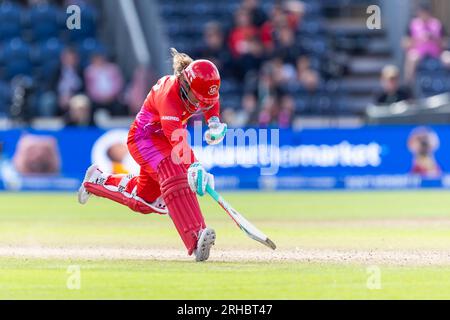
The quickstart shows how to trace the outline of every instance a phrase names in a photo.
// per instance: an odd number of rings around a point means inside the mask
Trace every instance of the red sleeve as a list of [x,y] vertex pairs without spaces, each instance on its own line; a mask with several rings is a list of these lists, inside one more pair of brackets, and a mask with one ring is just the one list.
[[212,108],[208,110],[203,112],[205,119],[206,122],[208,122],[211,117],[216,117],[220,118],[220,102],[217,102]]
[[188,132],[183,124],[181,120],[181,111],[175,105],[170,103],[170,100],[166,99],[165,104],[164,102],[163,107],[159,110],[161,126],[164,134],[171,144],[173,148],[172,153],[183,163],[188,167],[193,163],[197,161],[191,148],[189,144],[188,137]]

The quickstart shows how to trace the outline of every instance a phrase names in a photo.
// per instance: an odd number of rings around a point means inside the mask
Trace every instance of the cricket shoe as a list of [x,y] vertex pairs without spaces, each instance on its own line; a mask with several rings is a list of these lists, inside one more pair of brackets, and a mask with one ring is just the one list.
[[96,164],[92,164],[87,170],[83,181],[79,189],[78,194],[78,200],[80,204],[86,204],[88,200],[91,195],[86,189],[84,185],[87,182],[94,183],[98,183],[98,179],[102,176],[103,172],[100,170]]
[[150,204],[150,206],[156,208],[155,211],[161,214],[168,214],[168,210],[164,200],[162,196],[159,196],[155,201]]
[[209,258],[210,252],[211,247],[215,244],[216,235],[214,230],[210,228],[206,228],[199,231],[199,238],[197,243],[197,247],[194,252],[195,253],[196,261],[198,262],[205,261]]
[[[120,186],[104,185],[110,175],[104,173],[94,164],[87,169],[84,180],[78,191],[78,200],[80,204],[86,204],[89,198],[92,194],[91,192],[98,196],[107,198],[128,206],[136,211],[144,213],[155,212],[161,214],[168,214],[168,210],[166,204],[161,196],[151,203],[148,203],[137,195],[137,185],[131,193],[125,191],[127,183],[135,176],[131,175],[123,176],[119,185]],[[86,183],[91,184],[90,189],[90,193],[86,188]],[[96,192],[92,191],[95,187]]]

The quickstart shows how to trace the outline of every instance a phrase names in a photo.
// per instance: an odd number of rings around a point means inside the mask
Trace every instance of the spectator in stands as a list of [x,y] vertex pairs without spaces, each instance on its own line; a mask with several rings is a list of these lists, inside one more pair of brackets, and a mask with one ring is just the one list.
[[288,94],[284,94],[280,99],[280,110],[278,114],[278,127],[283,128],[288,128],[292,126],[293,117],[295,110],[295,99],[290,95]]
[[319,73],[311,68],[309,58],[306,56],[299,56],[297,59],[297,79],[302,86],[308,91],[315,91],[319,87],[320,83],[320,77]]
[[274,95],[270,95],[265,99],[264,100],[261,107],[261,111],[258,118],[258,123],[260,127],[266,127],[275,124],[275,122],[277,111],[277,100],[275,96]]
[[263,43],[265,47],[268,52],[272,52],[274,48],[274,35],[279,28],[286,26],[288,26],[288,20],[286,14],[281,5],[275,4],[271,11],[269,20],[262,25],[260,29],[260,35]]
[[82,127],[89,126],[93,126],[94,124],[91,109],[91,104],[88,97],[84,95],[80,94],[72,97],[69,102],[69,106],[68,111],[66,114],[65,122],[66,120],[66,126]]
[[120,98],[124,85],[124,80],[121,71],[117,65],[108,61],[104,54],[100,53],[94,53],[91,59],[91,64],[86,69],[84,73],[87,93],[93,104],[94,111],[101,109],[108,110],[113,116],[121,115],[125,115],[129,112],[120,102]]
[[222,116],[224,120],[228,119],[229,120],[228,124],[232,127],[242,127],[255,125],[258,123],[257,118],[257,112],[258,104],[256,95],[252,92],[246,92],[242,97],[241,102],[242,108],[235,111],[232,108],[224,109]]
[[295,109],[295,100],[291,95],[287,94],[280,95],[272,95],[267,97],[263,102],[261,107],[261,111],[258,118],[258,123],[260,127],[275,126],[281,128],[288,128],[292,126],[293,117]]
[[148,94],[148,84],[156,82],[153,78],[151,73],[146,66],[138,66],[133,73],[133,77],[131,82],[128,86],[125,93],[125,101],[128,107],[130,115],[135,115],[139,112],[143,102]]
[[267,20],[267,16],[265,12],[260,6],[259,0],[243,0],[241,7],[249,12],[252,20],[252,24],[256,26],[257,27],[261,27],[263,23]]
[[279,88],[285,87],[288,83],[292,81],[296,81],[296,71],[295,66],[288,63],[284,63],[282,59],[275,57],[269,61],[272,67],[273,73],[272,75],[275,82],[276,87]]
[[254,36],[248,40],[248,52],[243,54],[235,61],[236,73],[238,79],[244,79],[251,72],[258,72],[263,63],[266,59],[264,47],[259,37]]
[[257,124],[261,126],[269,126],[273,125],[283,127],[288,126],[291,122],[295,103],[286,88],[288,83],[295,80],[295,70],[294,66],[283,64],[282,59],[274,58],[265,63],[262,68],[259,77],[253,87],[248,86],[242,100],[243,111],[246,115],[237,113],[238,119],[245,119],[247,125],[252,125]]
[[403,42],[403,46],[406,50],[405,69],[405,81],[410,84],[414,79],[417,66],[424,58],[429,57],[437,59],[441,57],[445,43],[444,36],[445,32],[441,21],[433,16],[429,4],[424,2],[425,3],[420,4],[417,11],[417,15],[410,23],[408,33]]
[[400,74],[399,70],[396,66],[392,65],[388,65],[383,68],[381,75],[381,80],[382,92],[377,95],[375,100],[376,104],[390,104],[401,101],[411,99],[412,95],[409,89],[400,85]]
[[250,48],[250,40],[259,34],[258,28],[253,25],[251,17],[248,11],[242,8],[235,12],[235,21],[234,26],[231,31],[229,37],[228,42],[232,55],[236,58],[238,58],[244,54],[249,52]]
[[225,38],[224,33],[221,26],[218,22],[213,21],[206,24],[204,30],[203,38],[204,44],[198,49],[194,52],[193,56],[198,58],[202,58],[210,60],[216,65],[220,72],[223,76],[227,76],[230,72],[231,56],[230,52],[225,43]]
[[284,7],[285,11],[286,11],[288,24],[290,28],[294,31],[298,31],[301,27],[305,13],[305,5],[302,1],[296,0],[289,0],[284,3]]
[[61,55],[61,63],[56,72],[54,78],[52,87],[57,89],[58,103],[62,111],[66,111],[68,108],[70,99],[76,94],[81,93],[84,89],[84,82],[81,67],[80,69],[79,58],[76,51],[71,48],[66,48]]
[[274,53],[275,56],[282,59],[286,63],[292,64],[296,66],[297,58],[305,53],[301,46],[295,40],[295,33],[289,26],[285,26],[280,28],[276,34],[276,42],[277,44]]

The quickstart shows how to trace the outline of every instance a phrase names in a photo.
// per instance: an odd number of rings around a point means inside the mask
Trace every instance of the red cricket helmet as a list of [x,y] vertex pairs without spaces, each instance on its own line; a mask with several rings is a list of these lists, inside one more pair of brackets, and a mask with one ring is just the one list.
[[221,81],[219,72],[216,66],[210,60],[196,60],[183,70],[183,74],[188,86],[181,81],[182,87],[186,92],[191,91],[200,103],[198,106],[201,109],[211,108],[219,99],[219,90]]

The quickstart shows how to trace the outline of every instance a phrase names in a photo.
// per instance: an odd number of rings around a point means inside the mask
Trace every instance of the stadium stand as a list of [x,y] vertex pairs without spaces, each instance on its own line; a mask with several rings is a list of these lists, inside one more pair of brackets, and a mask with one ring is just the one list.
[[[208,58],[217,61],[223,77],[221,92],[222,107],[226,120],[237,126],[252,125],[290,127],[300,119],[345,117],[364,118],[366,108],[373,100],[376,92],[381,90],[380,73],[384,66],[391,64],[403,69],[394,57],[395,53],[402,50],[400,43],[395,49],[388,40],[389,29],[369,30],[365,23],[367,7],[381,1],[365,0],[348,1],[344,0],[288,0],[284,1],[264,0],[233,0],[217,2],[206,0],[156,0],[168,44],[196,58]],[[54,117],[65,118],[69,99],[61,99],[60,89],[55,78],[61,70],[61,54],[71,48],[77,53],[75,68],[84,86],[84,71],[89,66],[91,57],[95,52],[114,58],[117,53],[118,42],[111,38],[99,36],[106,26],[102,18],[106,13],[96,0],[53,1],[49,0],[27,1],[4,0],[0,5],[0,117],[28,122],[37,117]],[[450,91],[450,54],[448,50],[446,59],[426,58],[420,62],[412,89],[416,97],[428,97]],[[129,116],[137,111],[136,103],[127,109],[127,93],[135,72],[122,62],[120,66],[126,75],[122,94],[108,112],[116,116]],[[69,31],[65,26],[67,5],[73,3],[80,5],[83,16],[83,29]],[[139,83],[142,92],[152,85]],[[93,103],[92,112],[96,112],[98,104]],[[139,19],[145,19],[145,15],[140,12]],[[163,74],[151,76],[152,81]],[[83,93],[76,89],[71,95]],[[147,46],[156,46],[150,40]]]
[[94,5],[87,1],[77,1],[83,13],[83,28],[69,31],[66,26],[67,13],[62,1],[38,1],[30,2],[5,0],[0,5],[0,116],[29,121],[35,117],[44,116],[59,116],[62,111],[56,106],[48,106],[49,103],[57,104],[57,98],[50,96],[56,94],[54,78],[60,64],[60,56],[65,48],[74,48],[79,56],[83,70],[89,63],[90,55],[95,52],[107,53],[105,47],[97,37],[98,14]]
[[[299,81],[282,83],[284,89],[282,95],[292,96],[295,100],[295,115],[332,115],[339,112],[341,95],[339,88],[338,73],[334,71],[336,67],[331,65],[333,51],[330,45],[329,35],[324,25],[324,17],[321,3],[317,1],[306,1],[300,3],[304,5],[304,15],[295,27],[295,44],[299,45],[300,54],[308,57],[310,66],[319,76],[319,84],[310,91]],[[235,26],[233,22],[235,15],[240,9],[251,5],[252,1],[233,0],[221,3],[217,3],[205,0],[195,1],[184,1],[170,0],[168,1],[160,1],[160,11],[166,23],[166,31],[172,45],[181,51],[185,51],[196,58],[200,58],[195,49],[204,46],[203,37],[205,26],[209,23],[214,22],[220,25],[225,34],[225,42],[230,42],[230,36]],[[222,72],[224,76],[223,85],[221,89],[222,103],[225,110],[230,109],[237,113],[243,103],[243,98],[247,92],[249,74]],[[259,9],[268,17],[262,23],[261,33],[264,33],[264,23],[271,23],[277,9],[274,1],[261,1]],[[273,30],[271,37],[275,36],[275,49],[265,51],[264,58],[266,64],[273,62],[273,58],[279,57],[278,44],[283,39],[276,39],[278,30]],[[226,64],[236,71],[239,67],[241,57],[231,55],[233,60]],[[286,69],[289,61],[283,60],[284,65],[280,69]],[[299,1],[290,1],[289,4],[299,4]],[[281,10],[288,11],[290,7],[286,6]],[[294,74],[296,66],[295,60],[293,64]],[[264,109],[262,104],[259,108]]]

